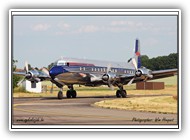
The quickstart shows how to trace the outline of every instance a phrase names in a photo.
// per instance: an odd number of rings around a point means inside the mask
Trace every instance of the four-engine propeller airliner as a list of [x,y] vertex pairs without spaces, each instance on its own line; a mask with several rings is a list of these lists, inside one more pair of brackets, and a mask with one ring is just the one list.
[[58,93],[58,99],[63,99],[63,86],[68,86],[69,90],[67,90],[66,94],[67,98],[77,98],[77,93],[74,89],[73,85],[76,84],[95,87],[95,86],[106,85],[111,88],[116,85],[119,89],[116,92],[116,97],[120,98],[120,97],[124,98],[128,95],[125,89],[124,91],[123,85],[144,81],[162,78],[172,76],[177,73],[177,69],[170,69],[166,70],[152,71],[142,66],[141,65],[139,41],[140,40],[136,39],[134,49],[134,56],[128,60],[128,63],[101,61],[81,59],[68,58],[64,58],[57,60],[49,71],[45,67],[40,70],[32,69],[34,70],[28,70],[28,66],[27,61],[25,64],[26,72],[14,72],[14,74],[22,75],[25,77],[17,84],[19,85],[26,79],[30,81],[35,88],[36,83],[45,80],[49,80],[61,89]]

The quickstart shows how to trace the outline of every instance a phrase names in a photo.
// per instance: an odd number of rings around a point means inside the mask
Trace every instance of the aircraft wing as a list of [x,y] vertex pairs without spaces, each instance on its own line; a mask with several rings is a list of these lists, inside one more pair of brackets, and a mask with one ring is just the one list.
[[152,79],[150,80],[163,78],[173,76],[178,73],[176,72],[179,70],[175,69],[167,69],[169,70],[164,70],[152,71],[153,78],[150,78]]
[[23,76],[27,75],[26,74],[26,72],[13,72],[13,74]]
[[47,80],[51,80],[51,78],[48,74],[43,71],[37,70],[31,70],[27,72],[23,71],[19,72],[13,72],[13,74],[21,76],[23,76],[27,79],[30,80],[34,81],[32,80],[42,81]]
[[[168,77],[173,76],[176,74],[177,74],[178,70],[176,69],[167,69],[169,70],[164,70],[152,71],[151,73],[153,77],[152,78],[148,78],[147,81],[151,80],[164,78]],[[135,83],[140,82],[145,80],[144,78],[138,77],[134,77],[134,75],[122,75],[118,77],[120,77],[120,78],[123,82],[123,83],[127,84],[132,78],[133,80],[132,84],[133,83]]]

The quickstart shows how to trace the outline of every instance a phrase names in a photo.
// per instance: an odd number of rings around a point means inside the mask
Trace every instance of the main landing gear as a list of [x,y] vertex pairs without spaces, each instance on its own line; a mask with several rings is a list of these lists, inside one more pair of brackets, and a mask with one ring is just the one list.
[[[68,86],[69,90],[67,90],[66,95],[67,98],[76,98],[77,94],[73,87],[73,85],[69,85],[71,86]],[[63,99],[63,87],[59,89],[61,90],[58,92],[58,99]]]
[[[127,93],[126,90],[123,89],[123,85],[118,85],[119,89],[119,90],[116,91],[116,97],[119,98],[126,98],[127,97]],[[69,90],[67,90],[66,95],[67,98],[76,98],[77,96],[77,92],[74,90],[73,85],[70,85],[68,86]],[[63,99],[63,87],[61,87],[59,92],[58,93],[58,99]]]
[[126,98],[127,97],[127,93],[126,90],[123,89],[123,85],[118,86],[119,88],[120,89],[116,91],[116,97],[119,98]]

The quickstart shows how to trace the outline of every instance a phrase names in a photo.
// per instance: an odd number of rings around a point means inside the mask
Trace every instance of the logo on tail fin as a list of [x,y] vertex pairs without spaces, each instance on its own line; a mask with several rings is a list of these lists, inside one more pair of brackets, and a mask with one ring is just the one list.
[[135,40],[134,53],[134,57],[129,59],[128,62],[128,63],[131,62],[132,59],[134,58],[136,60],[137,66],[139,69],[141,66],[141,61],[140,54],[141,56],[140,52],[140,48],[139,44],[140,44],[138,39]]

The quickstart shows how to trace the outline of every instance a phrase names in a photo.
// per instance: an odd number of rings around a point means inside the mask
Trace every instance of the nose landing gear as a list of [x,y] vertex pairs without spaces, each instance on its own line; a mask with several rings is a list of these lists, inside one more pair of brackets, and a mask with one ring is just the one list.
[[59,89],[61,90],[58,92],[58,99],[63,99],[63,87]]

